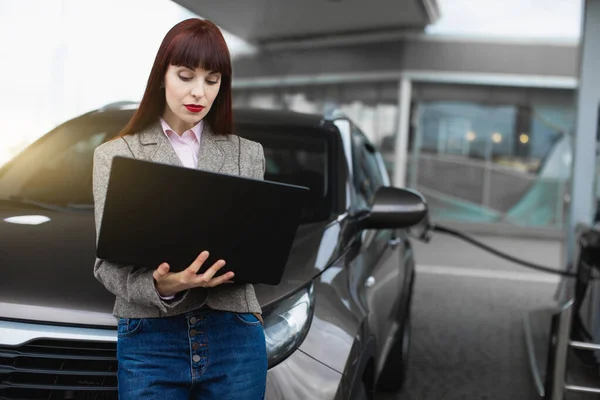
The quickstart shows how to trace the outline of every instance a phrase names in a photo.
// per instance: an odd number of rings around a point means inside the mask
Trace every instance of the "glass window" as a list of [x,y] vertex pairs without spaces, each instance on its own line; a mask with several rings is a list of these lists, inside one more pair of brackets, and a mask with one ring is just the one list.
[[357,125],[370,141],[379,149],[384,139],[388,141],[397,133],[398,80],[381,82],[360,82],[333,84],[314,84],[256,89],[234,89],[233,101],[236,105],[257,108],[281,108],[302,113],[312,113],[329,115],[335,111],[341,111]]
[[[600,154],[596,160],[596,179],[595,183],[596,187],[596,210],[594,219],[594,223],[600,223]],[[600,120],[599,118],[598,127],[598,133],[600,136]],[[597,146],[600,150],[600,141]]]
[[253,108],[270,109],[282,109],[283,105],[277,93],[265,92],[253,92],[249,97],[248,101],[248,105]]
[[355,126],[352,134],[353,142],[354,164],[353,168],[354,172],[354,184],[357,195],[357,204],[358,208],[368,208],[371,204],[374,195],[379,188],[384,185],[385,181],[380,169],[380,162],[376,155],[376,151],[373,146]]
[[574,115],[568,101],[550,105],[525,99],[517,101],[513,104],[483,104],[465,101],[425,101],[418,104],[418,123],[412,149],[412,157],[415,169],[411,175],[410,186],[415,187],[427,196],[433,217],[439,220],[457,220],[469,222],[502,223],[525,226],[546,227],[561,227],[564,220],[564,192],[568,182],[571,161],[570,136],[573,129]]

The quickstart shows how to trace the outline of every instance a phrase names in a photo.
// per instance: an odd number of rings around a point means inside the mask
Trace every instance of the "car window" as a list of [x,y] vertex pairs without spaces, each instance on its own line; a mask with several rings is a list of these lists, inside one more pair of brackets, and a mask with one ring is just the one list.
[[[600,223],[600,155],[599,155],[596,160],[596,211],[594,219],[594,223]],[[600,125],[599,127],[599,132],[600,130]]]
[[109,138],[113,137],[124,125],[126,120],[87,117],[85,120],[73,120],[59,127],[31,146],[4,167],[0,176],[0,198],[23,200],[45,203],[62,207],[93,206],[92,183],[93,153],[95,148]]
[[330,188],[330,145],[321,131],[311,132],[289,128],[281,128],[286,130],[271,131],[264,127],[258,128],[241,127],[240,129],[240,135],[247,137],[258,142],[263,146],[266,162],[265,180],[273,181],[309,187],[310,192],[302,212],[301,219],[303,223],[317,222],[329,218],[331,214],[332,194]]
[[369,208],[375,193],[380,187],[385,185],[386,179],[381,173],[378,159],[375,150],[364,135],[355,127],[352,134],[353,148],[353,166],[354,174],[353,179],[356,192],[357,208]]

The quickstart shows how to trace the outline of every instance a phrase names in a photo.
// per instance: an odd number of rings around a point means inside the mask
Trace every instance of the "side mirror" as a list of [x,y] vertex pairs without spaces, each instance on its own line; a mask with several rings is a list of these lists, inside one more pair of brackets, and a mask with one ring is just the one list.
[[419,192],[409,189],[404,189],[392,187],[382,187],[375,193],[370,212],[364,218],[361,225],[366,229],[383,229],[406,228],[416,225],[426,217],[428,212],[428,207],[425,199]]

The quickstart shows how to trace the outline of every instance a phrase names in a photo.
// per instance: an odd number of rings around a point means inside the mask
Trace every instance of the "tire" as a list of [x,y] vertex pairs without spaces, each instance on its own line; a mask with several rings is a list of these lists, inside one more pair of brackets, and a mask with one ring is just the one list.
[[399,332],[389,353],[383,369],[377,381],[377,391],[385,393],[396,393],[401,390],[406,379],[408,367],[411,333],[411,308],[409,303],[401,329]]

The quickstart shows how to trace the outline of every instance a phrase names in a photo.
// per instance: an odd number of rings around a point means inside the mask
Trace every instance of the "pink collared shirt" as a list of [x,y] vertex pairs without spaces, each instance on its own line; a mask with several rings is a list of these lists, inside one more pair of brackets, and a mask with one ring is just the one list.
[[190,168],[196,168],[198,164],[198,156],[203,128],[203,120],[190,129],[186,131],[180,136],[171,128],[162,117],[160,120],[163,131],[184,166]]
[[[198,155],[200,147],[203,124],[202,120],[189,130],[185,131],[180,137],[167,123],[163,118],[160,118],[162,129],[182,163],[185,167],[192,168],[196,168],[198,164]],[[171,300],[176,296],[162,296],[157,290],[157,293],[162,300]]]

